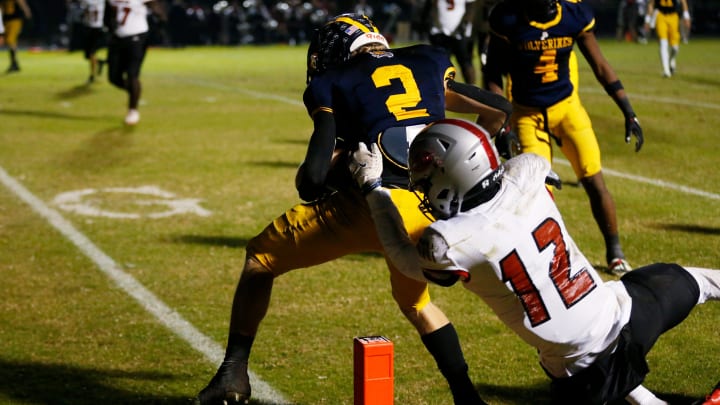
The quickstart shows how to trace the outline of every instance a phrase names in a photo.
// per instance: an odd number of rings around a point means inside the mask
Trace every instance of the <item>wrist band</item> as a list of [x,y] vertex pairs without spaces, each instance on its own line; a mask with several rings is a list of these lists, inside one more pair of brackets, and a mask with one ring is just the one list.
[[690,19],[690,15],[688,11],[686,10],[685,10],[682,15],[683,19],[688,20]]
[[605,91],[611,96],[615,94],[618,90],[624,89],[624,88],[620,80],[615,80],[617,81],[608,84],[604,86]]
[[377,179],[371,183],[366,183],[362,185],[361,189],[361,193],[365,196],[366,196],[375,189],[381,187],[382,183],[381,179]]

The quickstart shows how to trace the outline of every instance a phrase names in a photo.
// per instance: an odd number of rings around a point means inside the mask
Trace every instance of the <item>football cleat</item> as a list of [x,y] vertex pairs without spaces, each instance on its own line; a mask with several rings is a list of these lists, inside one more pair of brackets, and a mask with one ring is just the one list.
[[130,109],[127,114],[124,120],[124,124],[131,126],[138,124],[140,120],[140,114],[138,110],[134,109]]
[[609,273],[617,276],[621,276],[633,270],[632,268],[626,260],[622,258],[615,258],[609,263],[607,271]]
[[695,405],[720,405],[720,381],[718,383],[710,394],[706,396],[704,400],[702,399],[697,401],[692,404]]
[[216,374],[205,388],[201,390],[195,403],[199,405],[227,405],[248,404],[251,394],[251,388],[247,371],[248,361],[235,361],[237,362],[224,361],[221,365]]

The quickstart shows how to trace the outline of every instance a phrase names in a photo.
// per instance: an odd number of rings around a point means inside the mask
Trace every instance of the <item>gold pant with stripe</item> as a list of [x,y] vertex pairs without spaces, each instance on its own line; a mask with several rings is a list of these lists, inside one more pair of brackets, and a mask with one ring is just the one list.
[[[341,191],[315,202],[296,205],[277,218],[248,243],[247,250],[248,258],[254,258],[277,277],[282,274],[295,269],[305,268],[324,263],[349,254],[368,252],[383,252],[366,200],[358,191]],[[386,259],[390,272],[390,279],[393,297],[400,307],[420,311],[430,302],[430,298],[427,284],[404,276]],[[405,226],[411,239],[416,243],[423,231],[432,222],[418,209],[419,201],[415,194],[407,190],[391,189],[391,197],[403,218]]]

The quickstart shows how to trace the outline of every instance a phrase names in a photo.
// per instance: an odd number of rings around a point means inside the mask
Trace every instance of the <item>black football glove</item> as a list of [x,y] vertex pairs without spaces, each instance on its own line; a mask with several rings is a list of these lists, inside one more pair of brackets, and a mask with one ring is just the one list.
[[502,158],[508,160],[520,153],[520,143],[517,134],[508,126],[499,131],[495,138],[495,146]]
[[625,139],[626,144],[631,142],[631,137],[633,134],[636,138],[635,150],[636,152],[640,151],[644,141],[642,129],[636,116],[634,114],[626,118],[625,123],[625,132],[626,130]]

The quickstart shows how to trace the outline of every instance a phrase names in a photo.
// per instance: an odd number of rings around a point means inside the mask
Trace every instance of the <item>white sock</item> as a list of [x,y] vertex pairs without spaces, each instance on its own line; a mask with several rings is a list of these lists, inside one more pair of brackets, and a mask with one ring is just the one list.
[[628,394],[625,398],[631,405],[670,405],[666,402],[658,398],[650,391],[642,385],[638,385],[635,389]]
[[670,74],[669,63],[670,56],[669,55],[669,45],[667,39],[660,39],[659,43],[660,49],[660,56],[663,70],[664,74],[668,75]]
[[676,58],[678,54],[679,50],[679,46],[675,45],[670,47],[670,51],[669,64],[670,67],[673,71],[676,67]]
[[720,300],[720,270],[716,269],[712,269],[691,267],[684,267],[696,280],[700,290],[700,294],[698,300],[698,304],[701,304],[709,300]]

